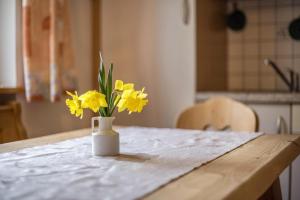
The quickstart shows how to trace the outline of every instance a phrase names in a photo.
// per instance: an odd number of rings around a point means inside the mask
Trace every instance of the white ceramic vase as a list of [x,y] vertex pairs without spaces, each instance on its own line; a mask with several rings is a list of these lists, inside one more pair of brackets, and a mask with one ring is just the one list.
[[93,155],[100,156],[114,156],[119,154],[119,134],[115,131],[112,128],[112,123],[115,118],[116,117],[93,117],[92,120],[92,151]]

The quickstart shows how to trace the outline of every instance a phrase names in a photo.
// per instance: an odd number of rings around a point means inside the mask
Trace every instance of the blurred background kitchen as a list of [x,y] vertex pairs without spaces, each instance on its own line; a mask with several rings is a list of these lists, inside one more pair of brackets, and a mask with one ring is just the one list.
[[[188,106],[214,96],[228,96],[249,105],[256,111],[259,121],[259,130],[267,133],[288,134],[300,132],[300,102],[299,87],[300,59],[300,0],[124,0],[71,0],[61,1],[61,13],[56,13],[52,4],[48,2],[36,7],[37,0],[0,0],[0,112],[0,135],[13,129],[26,133],[26,137],[36,137],[90,126],[90,117],[81,120],[68,114],[64,101],[66,97],[63,91],[68,88],[75,89],[80,93],[93,88],[97,90],[97,74],[99,62],[99,50],[101,50],[106,65],[113,61],[115,68],[114,78],[136,82],[138,87],[145,85],[149,95],[150,103],[142,114],[129,116],[122,114],[117,117],[116,124],[163,127],[174,127],[178,114]],[[282,190],[284,199],[300,199],[300,173],[295,171],[300,169],[299,157],[290,168],[285,171],[281,177]],[[56,41],[61,41],[70,46],[69,54],[62,57],[55,55]],[[53,60],[64,63],[63,67],[50,64]],[[5,142],[16,139],[0,136],[0,141]],[[62,35],[56,34],[62,26],[58,24],[63,24]],[[33,64],[41,62],[44,67]],[[56,24],[54,16],[60,18]],[[84,114],[92,117],[92,112]],[[41,82],[33,77],[42,78]],[[36,22],[40,17],[41,23]],[[34,23],[39,24],[34,28]]]

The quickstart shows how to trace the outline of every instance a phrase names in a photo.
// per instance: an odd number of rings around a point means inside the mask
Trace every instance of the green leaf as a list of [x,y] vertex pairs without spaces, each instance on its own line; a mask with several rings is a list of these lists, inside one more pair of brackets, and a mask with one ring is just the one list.
[[[100,60],[100,64],[99,68],[98,77],[99,90],[101,93],[106,95],[106,79],[105,81],[106,76],[105,71],[105,67],[101,54],[101,52],[99,52]],[[109,113],[108,110],[108,108],[101,108],[99,111],[99,115],[105,117],[107,117]]]
[[105,68],[104,63],[100,52],[100,63],[98,76],[99,90],[101,92],[104,94],[106,94],[105,83]]
[[107,90],[106,93],[108,101],[109,102],[111,96],[112,90],[112,78],[113,64],[111,64],[109,70],[107,78],[106,89]]
[[109,103],[109,115],[111,116],[113,114],[114,106],[114,102],[116,98],[117,94],[116,96],[116,93],[113,92],[111,95],[111,97]]
[[106,84],[105,75],[106,77],[105,72],[105,67],[103,63],[102,62],[100,73],[100,78],[101,82],[100,80],[101,92],[104,94],[106,94],[106,90],[105,86]]
[[99,65],[98,76],[98,83],[100,93],[102,90],[102,85],[101,82],[102,84],[101,75],[101,69]]
[[107,115],[104,108],[100,108],[99,111],[99,115],[103,117],[106,117]]
[[114,100],[112,101],[113,103],[112,104],[112,108],[110,112],[110,117],[112,115],[114,111],[117,106],[117,105],[121,99],[118,100],[114,106],[114,103],[116,97],[118,96],[116,94],[114,98],[113,97]]

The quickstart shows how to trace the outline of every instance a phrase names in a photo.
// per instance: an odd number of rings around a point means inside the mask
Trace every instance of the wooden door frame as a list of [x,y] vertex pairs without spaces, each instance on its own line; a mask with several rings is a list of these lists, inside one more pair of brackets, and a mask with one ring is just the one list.
[[91,31],[92,45],[91,43],[92,50],[92,54],[91,52],[92,58],[92,75],[91,73],[92,81],[92,85],[93,89],[98,89],[98,82],[97,78],[98,70],[99,62],[100,64],[99,52],[101,48],[100,45],[101,35],[100,16],[101,4],[101,0],[91,0],[91,16],[92,24]]

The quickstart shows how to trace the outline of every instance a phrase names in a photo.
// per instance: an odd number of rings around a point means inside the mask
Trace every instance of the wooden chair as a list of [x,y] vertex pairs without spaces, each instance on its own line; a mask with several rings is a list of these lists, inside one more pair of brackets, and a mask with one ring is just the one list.
[[[226,97],[216,97],[208,100],[202,103],[197,104],[187,109],[180,114],[176,124],[177,128],[190,129],[195,129],[204,130],[211,127],[214,129],[219,130],[229,129],[233,131],[247,131],[252,132],[257,131],[258,125],[258,121],[257,116],[253,110],[247,106],[241,103]],[[281,200],[282,198],[281,190],[280,185],[280,180],[276,179],[270,187],[258,200]]]
[[256,115],[254,111],[250,108],[242,103],[238,102],[226,97],[216,97],[208,100],[202,103],[199,103],[187,109],[181,113],[177,121],[177,128],[206,130],[208,128],[212,128],[216,130],[222,130],[229,129],[233,131],[248,131],[252,132],[257,131],[258,123]]
[[21,107],[19,103],[15,102],[11,102],[4,105],[0,105],[0,144],[14,141],[18,140],[27,139],[27,137],[25,129],[21,121]]

